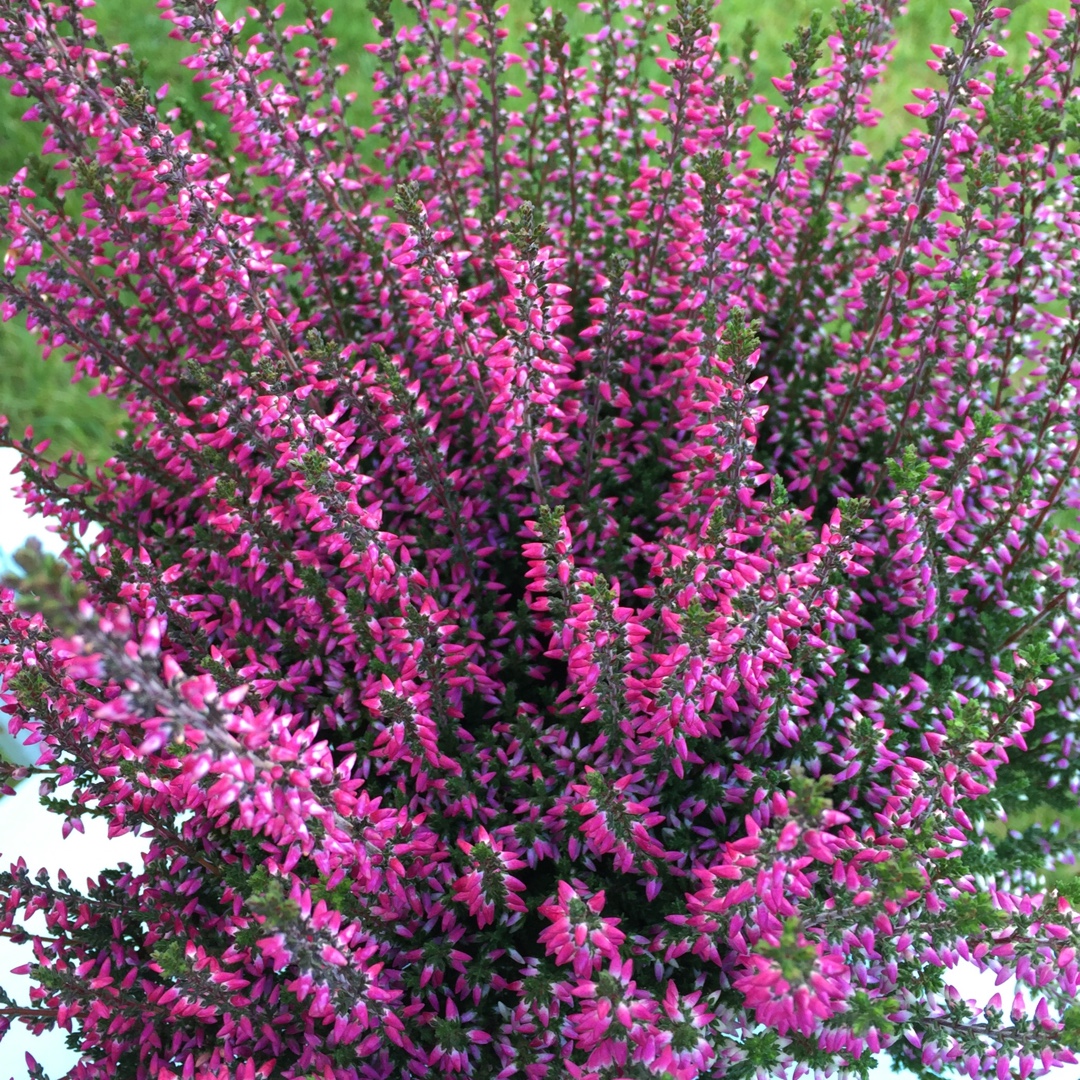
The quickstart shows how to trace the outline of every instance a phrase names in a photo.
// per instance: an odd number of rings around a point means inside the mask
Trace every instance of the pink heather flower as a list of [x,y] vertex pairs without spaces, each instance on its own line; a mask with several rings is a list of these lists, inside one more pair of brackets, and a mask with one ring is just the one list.
[[[22,858],[0,875],[0,932],[35,949],[30,1006],[0,1006],[0,1025],[79,1027],[79,1077],[414,1079],[440,1073],[511,1078],[829,1074],[870,1052],[981,1077],[1028,1076],[1075,1059],[1069,1003],[1080,985],[1080,927],[1070,899],[1035,868],[1072,860],[1068,829],[1034,829],[1003,844],[979,824],[988,801],[1008,812],[1043,788],[1074,795],[1080,703],[1075,511],[1080,507],[1076,156],[1068,127],[1080,38],[1077,3],[1051,13],[1024,55],[1005,52],[1002,7],[952,11],[954,38],[931,48],[935,87],[912,87],[900,141],[876,158],[874,88],[887,74],[902,4],[889,0],[844,5],[834,24],[800,31],[782,70],[764,72],[696,0],[663,14],[635,2],[592,6],[587,40],[545,13],[508,54],[505,5],[373,4],[371,124],[354,124],[327,12],[255,6],[231,24],[213,0],[161,0],[195,88],[184,106],[98,37],[87,3],[0,0],[0,73],[43,130],[42,157],[0,184],[0,318],[23,318],[38,344],[127,410],[126,434],[102,470],[0,424],[0,442],[21,451],[28,509],[59,520],[64,568],[25,557],[30,582],[0,591],[0,674],[10,729],[39,752],[35,766],[0,767],[0,790],[30,776],[71,833],[89,812],[152,838],[148,859],[88,885],[32,876]],[[907,979],[911,964],[951,967],[961,958],[1025,986],[1007,1021]]]
[[626,936],[617,928],[621,919],[601,918],[605,900],[603,891],[593,894],[580,882],[572,884],[560,880],[556,902],[541,905],[538,911],[553,924],[539,934],[538,940],[559,965],[570,963],[576,976],[583,977],[599,969],[605,959],[612,961],[619,958],[619,948]]
[[733,983],[745,996],[746,1004],[757,1021],[775,1029],[781,1036],[792,1030],[807,1035],[814,1031],[820,1022],[827,1020],[846,1009],[851,990],[849,967],[836,957],[824,954],[818,945],[818,956],[805,978],[792,981],[784,977],[780,964],[755,953],[746,958],[745,965],[750,969]]
[[494,920],[496,906],[504,907],[511,912],[525,913],[528,909],[518,895],[525,890],[525,884],[505,871],[521,869],[527,864],[503,848],[502,842],[492,838],[485,828],[477,831],[478,841],[475,845],[459,839],[458,846],[477,863],[478,869],[467,874],[455,882],[455,899],[468,905],[470,915],[477,916],[479,926],[483,927]]

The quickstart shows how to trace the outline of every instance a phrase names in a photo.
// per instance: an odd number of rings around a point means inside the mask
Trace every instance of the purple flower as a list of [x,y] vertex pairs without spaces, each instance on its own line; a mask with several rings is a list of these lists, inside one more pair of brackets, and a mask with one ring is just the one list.
[[[1075,131],[1080,5],[1052,14],[1016,73],[1001,30],[1007,12],[978,0],[931,55],[936,86],[911,89],[910,128],[878,159],[873,88],[887,73],[899,3],[865,0],[797,32],[785,72],[756,73],[751,40],[729,43],[699,2],[675,5],[649,71],[655,10],[632,3],[593,5],[594,31],[579,44],[556,13],[529,25],[520,53],[505,52],[505,8],[410,1],[404,20],[376,1],[372,125],[354,125],[325,17],[308,5],[296,26],[260,3],[231,24],[212,0],[161,3],[202,105],[171,107],[121,48],[103,44],[84,4],[0,0],[0,72],[44,128],[42,155],[0,189],[6,250],[0,309],[129,411],[128,432],[103,470],[0,429],[23,456],[27,505],[60,521],[65,561],[0,596],[0,673],[10,728],[40,750],[33,775],[70,833],[89,812],[152,837],[147,861],[77,888],[13,865],[0,879],[0,932],[34,947],[30,1006],[0,1005],[0,1024],[77,1026],[83,1057],[72,1076],[339,1078],[781,1075],[855,1067],[869,1053],[975,1076],[1036,1075],[1075,1058],[1080,936],[1071,886],[1050,889],[1045,869],[1075,857],[1067,830],[1036,827],[1001,840],[986,823],[1047,795],[1063,807],[1076,792],[1080,465]],[[975,1014],[946,985],[960,959],[1024,985],[1007,1018],[999,1000]]]

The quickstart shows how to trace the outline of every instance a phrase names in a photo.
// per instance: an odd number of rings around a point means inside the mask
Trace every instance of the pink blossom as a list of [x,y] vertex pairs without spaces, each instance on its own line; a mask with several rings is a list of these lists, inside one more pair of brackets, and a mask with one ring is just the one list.
[[[672,6],[651,72],[653,9],[594,4],[586,42],[548,14],[507,54],[507,8],[423,0],[376,12],[370,126],[354,125],[325,13],[254,6],[232,24],[212,0],[161,0],[203,111],[169,106],[121,48],[102,44],[86,3],[0,0],[0,72],[43,128],[42,157],[0,187],[0,310],[128,411],[127,432],[105,469],[0,429],[23,456],[26,506],[59,521],[67,569],[0,596],[0,672],[9,727],[40,755],[34,767],[0,767],[3,788],[30,777],[71,833],[89,812],[151,839],[147,860],[83,884],[33,875],[22,857],[0,876],[0,932],[34,948],[29,1006],[0,1006],[0,1023],[78,1030],[82,1055],[72,1077],[402,1078],[785,1075],[850,1069],[868,1053],[976,1077],[1030,1076],[1075,1059],[1068,1006],[1080,987],[1080,926],[1042,868],[1074,859],[1066,830],[1045,827],[999,842],[985,814],[1075,793],[1080,650],[1073,513],[1080,505],[1076,166],[1068,120],[1076,84],[1078,10],[1055,12],[1007,73],[999,7],[952,11],[953,39],[931,49],[935,87],[912,87],[903,137],[879,160],[873,88],[887,73],[901,5],[890,0],[845,5],[833,25],[799,33],[784,69],[767,73],[697,4]],[[1022,987],[1007,1016],[999,1000],[980,1011],[911,972],[963,960]]]

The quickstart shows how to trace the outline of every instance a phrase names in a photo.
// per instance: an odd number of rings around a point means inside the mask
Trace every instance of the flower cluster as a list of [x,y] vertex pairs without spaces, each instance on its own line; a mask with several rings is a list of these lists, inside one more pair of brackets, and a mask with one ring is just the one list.
[[[1038,827],[1003,837],[985,825],[1034,800],[1075,809],[1078,796],[1080,499],[1080,0],[1051,15],[1021,68],[1005,63],[1006,8],[975,0],[932,59],[933,87],[914,91],[909,132],[879,159],[865,145],[901,8],[897,0],[854,0],[797,32],[772,97],[759,92],[751,33],[732,48],[704,0],[595,0],[593,33],[572,41],[563,15],[535,8],[522,55],[510,53],[495,1],[408,0],[404,25],[374,0],[375,122],[353,124],[327,23],[309,0],[296,26],[262,0],[231,23],[211,0],[160,0],[216,125],[151,85],[127,50],[99,37],[85,1],[0,0],[0,72],[44,129],[42,156],[0,189],[0,308],[127,410],[130,425],[103,470],[2,431],[23,453],[26,501],[61,522],[68,571],[0,595],[1,671],[9,723],[39,747],[40,793],[73,829],[90,813],[151,840],[142,869],[124,865],[80,889],[16,863],[0,876],[0,934],[34,943],[30,1005],[0,998],[0,1026],[62,1027],[82,1057],[70,1077],[398,1080],[445,1075],[531,1080],[865,1075],[878,1053],[920,1069],[1023,1079],[1075,1060],[1080,1037],[1080,890],[1045,888],[1045,869],[1071,856],[1077,837]],[[947,972],[962,960],[1021,985],[1012,1011],[960,1001]],[[31,934],[19,921],[38,911],[48,930]]]

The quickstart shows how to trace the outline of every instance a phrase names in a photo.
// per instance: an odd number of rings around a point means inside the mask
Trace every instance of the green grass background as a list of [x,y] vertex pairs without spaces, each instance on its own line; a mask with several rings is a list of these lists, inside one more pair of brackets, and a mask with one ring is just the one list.
[[[113,403],[100,397],[90,399],[87,387],[70,384],[70,369],[59,358],[42,363],[35,342],[16,320],[0,326],[0,412],[7,415],[17,436],[30,424],[36,437],[53,439],[52,453],[73,449],[83,452],[93,464],[106,459],[122,415]],[[873,151],[884,149],[909,127],[912,119],[903,109],[913,86],[934,84],[936,77],[925,68],[929,44],[949,42],[950,17],[944,0],[911,0],[908,13],[899,23],[895,61],[884,84],[878,88],[876,103],[885,115],[880,128],[866,140]],[[146,60],[149,84],[170,83],[170,104],[179,93],[194,105],[201,90],[188,83],[188,72],[178,65],[186,46],[168,38],[168,27],[152,0],[101,0],[91,13],[108,42],[127,42],[134,57]],[[758,24],[758,90],[774,95],[769,77],[789,70],[781,47],[816,8],[828,13],[833,5],[815,0],[763,3],[759,0],[724,0],[715,13],[733,47],[748,19]],[[375,39],[365,0],[339,0],[331,29],[338,42],[336,60],[350,68],[341,88],[359,93],[352,120],[363,125],[370,120],[372,57],[362,46]],[[9,96],[6,82],[0,88],[0,176],[6,181],[40,145],[41,124],[21,122],[28,101]],[[1021,0],[1011,22],[1011,42],[1018,58],[1025,54],[1024,32],[1044,28],[1046,12],[1056,0]],[[530,16],[527,0],[510,0],[508,20],[510,50],[520,41]],[[584,34],[596,28],[593,18],[580,12],[574,4],[563,0],[553,6],[568,13],[571,34]],[[244,0],[220,0],[220,9],[231,19],[244,13]],[[285,17],[300,20],[300,3],[290,0]],[[394,4],[400,22],[405,12]]]
[[[7,414],[16,435],[32,424],[36,437],[53,439],[51,453],[80,450],[93,465],[105,461],[123,415],[115,404],[101,397],[89,397],[87,386],[71,384],[69,367],[57,356],[43,363],[33,339],[16,320],[0,326],[0,413]],[[969,10],[964,0],[910,0],[907,14],[898,22],[894,62],[875,96],[875,105],[885,113],[879,128],[864,138],[872,151],[881,152],[915,123],[903,108],[914,86],[935,86],[938,78],[925,67],[932,43],[950,43],[948,6]],[[207,118],[211,114],[195,100],[202,91],[192,87],[179,61],[186,47],[168,38],[169,24],[162,20],[153,0],[101,0],[92,14],[108,42],[128,42],[133,56],[147,61],[147,81],[153,86],[170,82],[169,104],[180,94]],[[769,78],[789,70],[782,48],[816,8],[828,13],[835,4],[819,0],[724,0],[715,13],[735,51],[740,34],[748,19],[758,25],[757,89],[776,98]],[[375,39],[365,0],[338,0],[331,31],[338,40],[335,62],[348,64],[350,69],[340,88],[358,93],[351,121],[365,126],[370,120],[372,57],[362,46]],[[10,97],[5,83],[0,89],[0,176],[5,182],[40,145],[41,126],[20,121],[28,102]],[[1015,4],[1007,42],[1011,61],[1019,67],[1027,53],[1026,32],[1044,29],[1048,9],[1067,6],[1067,0],[1022,0]],[[529,0],[510,0],[508,49],[515,50],[530,18]],[[595,21],[565,0],[552,5],[567,14],[572,37],[595,30]],[[220,0],[220,9],[231,19],[244,13],[244,0]],[[1021,829],[1044,816],[1034,806],[1029,814],[1014,816],[1010,824]],[[300,3],[289,0],[286,18],[300,22]],[[1080,828],[1080,812],[1062,825]],[[408,21],[399,3],[394,6],[397,21]],[[989,828],[1000,833],[1004,827],[992,822]]]

